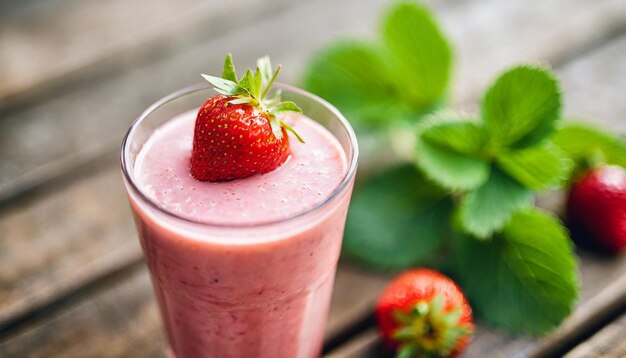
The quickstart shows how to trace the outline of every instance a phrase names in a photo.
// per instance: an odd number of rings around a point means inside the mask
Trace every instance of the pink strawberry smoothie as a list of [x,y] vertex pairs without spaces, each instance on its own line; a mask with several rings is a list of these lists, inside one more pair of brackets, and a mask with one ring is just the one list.
[[[347,161],[344,151],[337,140],[321,125],[301,114],[289,114],[285,118],[306,141],[304,145],[291,137],[291,156],[286,163],[272,172],[223,183],[200,182],[190,177],[189,168],[195,117],[195,110],[177,116],[156,130],[141,149],[134,166],[134,180],[141,191],[154,205],[150,205],[131,193],[130,200],[168,337],[171,353],[176,358],[201,357],[236,357],[281,358],[316,357],[320,354],[347,209],[351,190],[344,190],[337,195],[332,195],[347,174]],[[162,210],[174,215],[165,215]]]

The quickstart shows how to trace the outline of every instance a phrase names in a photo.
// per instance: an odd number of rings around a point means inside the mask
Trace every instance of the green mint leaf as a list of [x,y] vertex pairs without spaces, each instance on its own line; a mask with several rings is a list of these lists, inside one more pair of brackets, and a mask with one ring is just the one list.
[[502,74],[489,89],[484,97],[482,105],[482,115],[489,138],[489,145],[492,151],[512,146],[525,146],[533,144],[544,139],[551,134],[559,117],[561,101],[557,80],[546,70],[540,68],[527,66],[518,66]]
[[446,193],[424,178],[413,165],[401,165],[369,178],[354,193],[348,214],[343,249],[350,256],[380,269],[402,269],[425,261],[440,247],[442,238],[448,233],[450,215],[452,210],[452,201]]
[[215,90],[222,94],[229,95],[233,95],[238,94],[239,90],[239,85],[232,81],[217,77],[204,74],[200,75],[206,80],[215,86]]
[[402,2],[392,7],[383,22],[383,40],[391,55],[392,59],[395,79],[400,85],[400,95],[410,103],[412,107],[422,111],[429,110],[441,102],[447,89],[451,71],[452,61],[452,52],[451,47],[441,32],[436,21],[430,12],[425,6],[411,2]]
[[481,154],[484,144],[484,134],[481,124],[468,119],[448,120],[444,119],[436,122],[429,126],[422,134],[422,139],[426,142],[433,145],[453,151],[460,154],[465,154],[471,156],[477,156]]
[[489,175],[490,168],[488,163],[478,158],[468,156],[464,154],[460,154],[451,149],[441,145],[435,145],[421,138],[423,132],[418,132],[418,137],[415,144],[416,152],[416,160],[418,165],[424,172],[427,176],[440,185],[450,190],[470,190],[478,187],[486,181]]
[[226,56],[223,68],[222,77],[223,79],[231,81],[236,83],[238,82],[233,62],[232,55],[230,53]]
[[489,241],[481,242],[464,236],[454,241],[455,255],[457,267],[456,273],[460,284],[472,303],[473,310],[487,323],[502,327],[512,332],[542,334],[559,325],[571,312],[578,293],[578,282],[575,259],[571,243],[563,226],[556,218],[537,210],[516,213],[505,227],[502,233]]
[[327,100],[340,109],[359,132],[362,128],[378,128],[386,126],[408,110],[401,102],[387,64],[376,47],[361,42],[342,42],[327,48],[315,56],[304,77],[303,87]]
[[273,75],[272,67],[271,62],[269,56],[265,56],[260,58],[257,60],[257,68],[259,68],[261,73],[262,83],[265,85],[263,89],[268,88],[266,87],[271,86],[270,81]]
[[572,166],[572,162],[561,149],[550,142],[541,143],[543,144],[517,150],[511,150],[505,151],[499,154],[496,159],[497,164],[501,169],[526,187],[535,190],[543,190],[557,187],[563,183],[568,177]]
[[283,112],[296,112],[300,113],[302,112],[301,108],[296,105],[293,101],[284,101],[273,105],[268,108],[270,112],[276,115]]
[[626,143],[618,138],[610,134],[595,128],[588,124],[576,123],[566,123],[557,131],[553,137],[553,142],[565,152],[575,163],[578,169],[583,168],[595,161],[599,161],[608,164],[615,164],[626,168]]
[[218,88],[214,88],[212,89],[219,93],[226,96],[231,96],[237,94],[236,92],[222,90]]
[[259,67],[257,67],[255,73],[253,77],[252,91],[251,92],[253,97],[260,100],[261,98],[262,78],[261,71]]
[[459,207],[459,217],[461,225],[464,231],[477,237],[483,239],[490,237],[493,233],[501,229],[515,212],[531,205],[532,199],[532,192],[496,168],[492,168],[489,178],[483,185],[476,189],[465,194],[461,200]]
[[241,79],[239,83],[239,86],[246,91],[249,95],[253,96],[254,86],[254,77],[250,69],[249,68]]

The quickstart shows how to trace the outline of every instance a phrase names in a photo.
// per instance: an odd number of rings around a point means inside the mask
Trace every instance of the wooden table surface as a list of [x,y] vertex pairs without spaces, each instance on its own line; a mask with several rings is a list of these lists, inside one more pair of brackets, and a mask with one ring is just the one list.
[[[169,0],[32,0],[19,2],[0,0],[0,357],[126,357],[163,356],[164,340],[147,273],[135,234],[116,159],[123,133],[142,110],[163,95],[200,80],[199,73],[220,68],[224,52],[232,52],[241,67],[253,65],[254,59],[266,53],[284,66],[283,81],[296,84],[313,52],[336,37],[373,36],[384,0],[189,0],[184,3]],[[622,0],[557,0],[529,2],[525,0],[443,0],[430,2],[457,51],[453,93],[454,108],[474,110],[479,95],[498,72],[510,65],[524,61],[548,63],[556,71],[565,92],[565,115],[599,123],[615,132],[626,133],[626,3]],[[481,325],[465,357],[503,356],[626,356],[626,256],[607,258],[580,251],[582,295],[572,316],[547,337],[510,337],[504,332]],[[391,276],[368,271],[342,260],[336,281],[325,347],[327,357],[383,357],[372,317],[373,301]],[[557,209],[562,202],[557,194],[544,198],[542,205]]]

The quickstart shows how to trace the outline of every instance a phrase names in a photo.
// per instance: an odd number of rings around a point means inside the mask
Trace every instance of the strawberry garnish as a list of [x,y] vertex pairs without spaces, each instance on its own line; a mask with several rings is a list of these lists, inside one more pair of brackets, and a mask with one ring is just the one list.
[[473,329],[471,309],[464,295],[458,286],[449,278],[435,271],[427,269],[413,269],[405,272],[392,281],[386,288],[379,299],[376,308],[376,315],[381,333],[387,347],[396,351],[398,357],[406,358],[415,357],[441,357],[454,356],[462,352],[469,342]]
[[225,181],[243,178],[256,174],[266,173],[275,169],[284,163],[290,155],[288,131],[292,133],[302,142],[302,138],[294,131],[292,127],[279,118],[283,112],[302,112],[294,102],[289,101],[281,102],[279,92],[274,93],[271,97],[267,97],[281,67],[272,72],[271,62],[267,56],[258,60],[255,74],[248,70],[239,81],[237,78],[231,56],[229,53],[225,60],[222,78],[206,75],[201,75],[208,81],[215,86],[214,90],[221,94],[209,98],[199,110],[195,125],[190,170],[191,174],[195,179],[203,181]]

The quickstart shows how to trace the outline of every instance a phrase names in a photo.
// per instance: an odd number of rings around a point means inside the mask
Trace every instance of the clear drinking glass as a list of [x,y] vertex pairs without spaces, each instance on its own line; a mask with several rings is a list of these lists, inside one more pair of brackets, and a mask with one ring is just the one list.
[[348,160],[348,169],[339,186],[322,202],[306,211],[286,219],[256,224],[226,225],[217,222],[209,224],[191,221],[160,208],[145,195],[137,184],[134,175],[135,160],[142,147],[156,128],[178,115],[198,107],[214,93],[207,85],[196,85],[171,94],[152,105],[134,122],[123,141],[121,155],[122,172],[141,243],[166,331],[171,355],[178,358],[219,357],[274,358],[318,357],[321,351],[335,273],[358,160],[358,148],[354,131],[340,112],[327,102],[305,91],[278,83],[283,99],[295,101],[307,116],[323,125],[337,138]]

